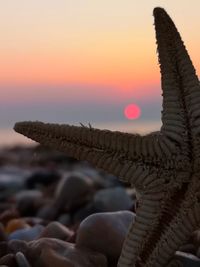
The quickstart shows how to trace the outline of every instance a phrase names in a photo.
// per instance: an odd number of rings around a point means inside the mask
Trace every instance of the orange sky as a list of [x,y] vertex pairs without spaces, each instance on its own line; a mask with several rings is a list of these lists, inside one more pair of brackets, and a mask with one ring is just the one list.
[[[98,2],[94,1],[66,1],[62,0],[56,1],[31,1],[5,1],[1,4],[0,15],[2,22],[0,27],[1,35],[1,43],[0,56],[1,60],[0,71],[0,86],[11,86],[13,91],[0,92],[1,101],[9,101],[10,93],[14,94],[16,99],[27,100],[26,96],[31,94],[33,102],[44,97],[47,92],[41,92],[41,85],[84,85],[85,95],[91,96],[90,86],[114,88],[119,98],[124,94],[128,96],[146,97],[160,94],[157,88],[159,84],[159,71],[157,61],[154,35],[152,11],[153,7],[158,5],[166,7],[179,27],[199,74],[200,72],[200,56],[199,52],[200,34],[196,29],[200,27],[199,12],[200,5],[198,1],[193,1],[193,6],[187,1],[149,1],[128,1],[124,3],[115,0]],[[63,96],[61,91],[55,92],[49,91],[53,99],[58,92],[62,101]],[[112,96],[113,90],[105,94]],[[146,91],[149,84],[150,90]],[[68,94],[74,94],[69,90]],[[94,90],[94,94],[99,93]],[[88,92],[86,88],[88,84]]]

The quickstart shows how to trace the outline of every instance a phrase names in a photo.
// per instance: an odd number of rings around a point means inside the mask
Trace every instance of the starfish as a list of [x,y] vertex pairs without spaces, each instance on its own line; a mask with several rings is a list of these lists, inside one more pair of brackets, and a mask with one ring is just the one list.
[[118,263],[118,267],[147,267],[172,266],[173,255],[178,248],[188,240],[192,232],[198,228],[200,221],[200,114],[200,87],[198,78],[187,51],[173,22],[164,9],[158,7],[154,9],[155,26],[159,59],[163,97],[162,126],[159,132],[154,133],[143,136],[115,131],[101,130],[90,127],[82,127],[66,125],[50,124],[39,122],[16,122],[14,129],[18,132],[42,144],[50,146],[66,153],[70,156],[82,160],[86,160],[95,166],[115,175],[121,180],[135,187],[140,196],[135,222],[130,225]]

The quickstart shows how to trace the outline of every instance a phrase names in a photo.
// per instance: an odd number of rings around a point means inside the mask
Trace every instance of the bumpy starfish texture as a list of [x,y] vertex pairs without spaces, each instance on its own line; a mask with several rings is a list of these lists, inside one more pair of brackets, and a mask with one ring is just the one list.
[[162,82],[163,98],[162,125],[161,130],[157,133],[142,136],[125,133],[75,126],[51,124],[45,124],[41,122],[18,122],[13,129],[42,144],[50,146],[65,152],[70,156],[83,160],[87,160],[95,166],[115,175],[125,182],[129,183],[140,192],[139,206],[136,213],[136,219],[129,229],[117,267],[142,266],[146,267],[173,266],[171,260],[175,252],[190,236],[191,232],[197,228],[200,222],[200,129],[200,88],[197,75],[179,34],[172,20],[162,8],[155,8],[154,12],[156,33]]

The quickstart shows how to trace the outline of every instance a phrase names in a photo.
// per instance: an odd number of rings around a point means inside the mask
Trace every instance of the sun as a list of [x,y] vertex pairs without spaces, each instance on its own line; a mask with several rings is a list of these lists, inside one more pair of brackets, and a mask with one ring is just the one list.
[[141,110],[138,105],[134,104],[130,104],[126,106],[124,110],[124,114],[127,119],[132,120],[137,119],[139,118],[141,114]]

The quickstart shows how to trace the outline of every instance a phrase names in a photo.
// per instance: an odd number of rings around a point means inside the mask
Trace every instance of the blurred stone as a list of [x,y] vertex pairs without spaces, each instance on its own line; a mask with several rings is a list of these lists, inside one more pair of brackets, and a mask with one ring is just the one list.
[[19,218],[17,219],[13,219],[8,222],[5,228],[6,233],[10,234],[11,233],[19,229],[21,229],[30,228],[30,227],[23,219]]
[[0,258],[8,254],[9,253],[8,244],[6,241],[1,241],[0,244]]
[[15,256],[18,267],[31,267],[31,266],[25,256],[22,252],[17,252]]
[[113,187],[115,188],[110,188],[99,190],[95,195],[93,201],[93,205],[96,210],[98,210],[102,212],[108,212],[126,210],[130,210],[133,205],[133,201],[126,191],[123,187]]
[[2,223],[0,223],[0,242],[8,240],[7,239],[7,235],[6,237],[5,229]]
[[0,259],[0,265],[5,265],[11,267],[18,267],[15,257],[15,255],[10,253],[11,254],[8,254],[4,256]]
[[106,188],[119,187],[123,186],[124,184],[115,176],[111,174],[107,173],[103,171],[100,171],[100,173],[102,177],[104,180],[104,181]]
[[35,239],[39,237],[44,228],[44,226],[40,225],[36,225],[34,226],[29,228],[21,229],[17,230],[13,232],[8,236],[8,240],[15,240],[13,239],[19,240],[30,241]]
[[116,212],[111,212],[94,214],[85,219],[80,225],[77,234],[76,243],[77,247],[82,247],[90,249],[98,252],[103,254],[107,257],[109,264],[116,264],[121,253],[123,243],[129,226],[135,219],[135,214],[131,212],[127,211],[120,211]]
[[67,241],[74,233],[66,227],[60,223],[55,221],[49,223],[43,230],[40,235],[40,238],[45,237],[52,238],[56,238],[58,239]]
[[182,245],[179,249],[179,251],[187,253],[194,254],[195,256],[196,250],[196,249],[194,244],[188,243],[189,244]]
[[60,179],[61,178],[60,174],[55,171],[40,170],[30,175],[26,180],[26,186],[28,189],[32,189],[37,188],[38,184],[39,185],[47,186],[52,184],[53,183],[57,183]]
[[0,221],[5,227],[9,221],[13,219],[19,218],[19,213],[15,208],[11,208],[11,209],[6,210],[2,213],[0,215]]
[[96,206],[95,208],[93,201],[92,203],[91,201],[91,203],[89,203],[83,207],[77,210],[73,215],[73,223],[78,224],[83,220],[92,214],[100,212],[99,211]]
[[200,267],[200,259],[197,257],[191,254],[183,252],[177,251],[175,254],[174,259],[175,259],[181,262],[181,263],[183,267]]
[[97,190],[102,189],[107,187],[107,182],[98,170],[91,167],[86,164],[82,165],[78,164],[76,167],[77,172],[83,173],[85,175],[90,178],[94,188]]
[[33,216],[41,205],[42,205],[43,201],[43,196],[41,191],[37,190],[23,190],[15,194],[14,198],[16,202],[16,206],[22,217],[23,216]]
[[81,173],[75,172],[71,172],[61,180],[56,191],[55,198],[56,196],[55,206],[61,207],[61,206],[65,207],[70,210],[72,210],[83,204],[90,199],[91,199],[91,194],[93,191],[92,182],[90,178]]
[[[64,210],[68,212],[70,212],[79,207],[83,205],[90,200],[93,194],[93,190],[91,179],[90,179],[86,176],[80,173],[76,172],[71,172],[66,176],[59,182],[58,187],[55,194],[55,200],[52,206],[47,211],[45,215],[43,211],[42,218],[53,220],[58,217],[60,213]],[[41,213],[37,214],[40,218],[41,214]]]
[[37,217],[23,217],[23,220],[28,224],[31,226],[34,226],[38,224],[46,226],[48,223],[49,222],[41,218]]
[[21,169],[11,166],[7,167],[1,168],[0,175],[0,200],[7,198],[16,192],[23,189],[25,185],[25,173]]
[[26,254],[28,249],[28,245],[26,241],[18,240],[10,240],[7,244],[7,248],[8,246],[7,251],[8,249],[9,253],[15,254],[20,251],[21,252],[25,254]]
[[66,226],[70,226],[68,225],[72,224],[72,220],[70,214],[64,213],[66,214],[61,214],[58,218],[57,220],[62,224]]
[[107,267],[107,261],[104,255],[100,254],[100,253],[85,249],[80,249],[75,247],[75,245],[64,241],[52,238],[42,238],[28,243],[27,257],[32,266],[35,267],[41,266],[44,267],[90,267]]
[[48,204],[42,206],[38,211],[36,215],[36,217],[40,218],[44,220],[52,220],[56,219],[59,213],[53,205],[52,203],[48,203]]

